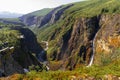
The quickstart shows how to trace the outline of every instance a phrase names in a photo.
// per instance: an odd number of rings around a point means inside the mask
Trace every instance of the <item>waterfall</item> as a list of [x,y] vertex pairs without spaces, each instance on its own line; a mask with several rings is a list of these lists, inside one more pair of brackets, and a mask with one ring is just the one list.
[[89,67],[92,65],[94,59],[95,49],[95,41],[98,34],[100,30],[95,34],[95,36],[92,43],[92,47],[93,53],[90,59],[90,61],[88,65],[86,66]]

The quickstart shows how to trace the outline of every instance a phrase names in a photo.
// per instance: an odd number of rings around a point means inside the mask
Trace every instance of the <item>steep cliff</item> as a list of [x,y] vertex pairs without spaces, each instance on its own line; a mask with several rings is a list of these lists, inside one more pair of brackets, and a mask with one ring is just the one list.
[[52,9],[50,8],[46,8],[44,9],[30,13],[27,14],[20,17],[19,16],[20,21],[24,23],[25,25],[29,26],[36,25],[34,26],[39,26],[39,25],[41,21],[42,18],[43,20],[43,17],[49,13]]
[[25,25],[30,26],[35,26],[40,27],[50,24],[48,25],[53,24],[60,19],[60,18],[63,14],[65,10],[72,6],[72,4],[68,5],[65,5],[57,7],[53,9],[46,8],[35,12],[24,15],[19,18],[21,22],[23,22]]
[[[38,44],[35,36],[29,29],[17,27],[13,27],[9,28],[5,28],[7,29],[2,28],[0,32],[1,37],[0,38],[0,49],[1,47],[0,54],[1,59],[0,62],[1,62],[0,69],[0,73],[5,75],[6,76],[16,73],[24,73],[24,68],[27,69],[32,65],[36,65],[40,66],[41,70],[42,69],[42,65],[39,62],[36,57],[32,55],[32,54],[36,55],[40,53],[42,49]],[[30,42],[29,44],[27,43]]]
[[[23,68],[28,68],[28,66],[32,65],[32,64],[41,66],[36,58],[32,55],[30,55],[35,53],[35,54],[39,60],[43,62],[43,66],[46,66],[47,70],[60,70],[58,71],[40,72],[38,73],[34,71],[31,71],[27,76],[23,76],[19,79],[25,78],[26,79],[56,79],[79,79],[86,79],[90,80],[103,79],[118,80],[118,79],[120,75],[119,71],[120,69],[120,7],[120,0],[90,0],[88,1],[84,1],[65,5],[57,7],[48,12],[44,15],[40,16],[41,14],[38,16],[30,15],[28,19],[24,17],[21,17],[22,21],[27,25],[29,25],[32,27],[32,31],[26,28],[24,28],[16,27],[11,29],[16,30],[12,32],[16,32],[19,37],[15,37],[13,36],[17,36],[11,32],[12,34],[5,36],[6,37],[10,36],[12,38],[5,38],[0,36],[1,41],[0,42],[1,43],[7,41],[9,41],[9,46],[15,46],[14,51],[12,48],[12,50],[7,48],[7,50],[11,53],[5,54],[3,52],[0,54],[1,60],[2,65],[0,67],[1,69],[5,69],[5,71],[9,69],[11,70],[5,74],[9,74],[12,72],[10,71],[21,73],[23,72]],[[45,49],[41,49],[43,48],[37,42],[37,40],[41,43]],[[3,44],[0,44],[0,48],[4,48]],[[37,39],[35,36],[32,32],[33,30],[36,35],[37,35]],[[72,71],[64,71],[66,70],[74,70]],[[16,68],[15,69],[11,68],[11,66]],[[36,25],[34,28],[32,25]],[[16,69],[21,69],[22,67],[22,70],[18,70]],[[3,32],[0,31],[2,35]],[[7,54],[7,58],[6,60],[6,56]],[[8,68],[6,67],[8,64]],[[18,32],[15,31],[17,30]],[[5,42],[4,45],[6,44]],[[20,45],[15,45],[18,44]],[[15,65],[10,65],[13,64]]]
[[[93,62],[94,63],[99,65],[104,63],[109,63],[114,60],[110,58],[113,54],[111,53],[115,53],[117,57],[119,49],[119,14],[120,10],[119,6],[120,6],[119,2],[120,2],[119,0],[91,0],[89,1],[83,1],[81,2],[64,5],[51,9],[45,9],[31,13],[24,15],[23,16],[19,18],[25,25],[30,26],[32,27],[32,31],[37,35],[37,40],[40,42],[44,41],[48,41],[49,45],[49,47],[47,51],[47,57],[48,59],[51,63],[51,69],[56,69],[52,66],[54,65],[57,69],[62,69],[66,68],[69,69],[73,69],[76,67],[84,64],[86,66],[91,66]],[[40,56],[42,52],[34,40],[36,40],[35,36],[32,39],[33,34],[28,30],[20,30],[22,34],[24,34],[26,37],[23,42],[24,42],[28,49],[29,50],[33,53],[37,53],[37,57],[39,54]],[[111,55],[107,61],[103,59],[108,53]],[[32,47],[33,44],[36,47]]]
[[[49,48],[47,51],[47,56],[49,60],[50,62],[51,60],[51,69],[62,69],[66,68],[69,69],[73,69],[76,67],[84,64],[86,66],[90,64],[90,65],[94,62],[96,65],[98,62],[99,66],[101,63],[100,57],[98,53],[103,51],[110,53],[111,53],[111,50],[112,49],[112,53],[113,52],[115,51],[115,47],[119,46],[119,43],[116,44],[117,45],[115,46],[115,38],[117,42],[120,42],[119,41],[119,36],[117,37],[118,36],[115,37],[115,35],[119,35],[115,33],[110,32],[113,31],[119,28],[119,19],[117,24],[114,21],[120,18],[113,19],[115,18],[111,16],[118,16],[120,10],[119,7],[120,5],[117,0],[110,0],[112,1],[106,0],[94,0],[92,1],[85,1],[78,3],[74,3],[71,5],[67,5],[70,6],[66,9],[65,7],[62,7],[56,12],[62,12],[59,10],[62,10],[63,11],[60,18],[56,19],[55,20],[55,16],[51,16],[53,17],[50,19],[46,16],[52,13],[48,13],[44,18],[42,23],[41,21],[42,26],[44,25],[44,26],[45,27],[40,27],[33,30],[37,35],[39,41],[44,40],[48,40],[49,42]],[[106,39],[110,34],[114,35],[114,37],[112,36],[109,37],[108,40]],[[104,32],[104,38],[102,39],[102,35],[99,34],[102,33]],[[117,27],[114,27],[114,25],[117,25]],[[109,26],[105,28],[102,28],[106,26]],[[106,42],[107,41],[109,41],[109,44]],[[49,24],[46,26],[44,24]],[[116,32],[119,33],[119,32],[120,31]],[[103,40],[105,38],[105,42],[104,40]],[[111,48],[111,49],[109,47],[113,47]],[[115,4],[117,5],[112,5]],[[109,17],[104,17],[107,16]],[[51,26],[50,24],[51,22]],[[110,26],[111,24],[111,28]],[[99,36],[99,40],[98,38]],[[113,45],[114,43],[114,47]]]
[[66,5],[68,6],[64,5],[66,6],[60,6],[56,8],[54,8],[51,12],[44,16],[45,17],[41,20],[41,24],[39,24],[39,27],[41,27],[47,24],[50,24],[48,25],[53,24],[60,19],[60,18],[63,14],[65,10],[72,6],[73,5]]
[[112,15],[102,15],[100,21],[101,28],[99,32],[98,31],[97,36],[95,40],[95,54],[96,52],[94,62],[96,64],[106,65],[118,60],[119,60],[120,56],[119,58],[120,53],[119,55],[120,41],[120,15],[118,14],[114,14]]

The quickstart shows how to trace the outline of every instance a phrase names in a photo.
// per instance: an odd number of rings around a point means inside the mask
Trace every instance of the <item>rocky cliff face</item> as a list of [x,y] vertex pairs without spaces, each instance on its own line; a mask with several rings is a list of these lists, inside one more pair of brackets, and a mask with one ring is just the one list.
[[[92,54],[93,56],[93,51],[95,51],[94,56],[94,64],[100,65],[104,65],[112,62],[118,59],[119,59],[119,55],[120,41],[120,29],[119,25],[120,21],[119,19],[120,15],[117,14],[113,15],[101,15],[93,17],[87,18],[82,18],[75,20],[74,24],[71,27],[64,35],[62,35],[61,39],[57,39],[57,43],[55,46],[59,47],[59,48],[51,53],[51,54],[47,56],[53,59],[52,60],[62,61],[64,62],[60,63],[61,65],[62,66],[71,69],[75,68],[75,67],[80,65],[83,64],[88,65],[91,60]],[[65,29],[64,25],[63,28]]]
[[44,17],[41,21],[41,24],[39,24],[39,27],[44,26],[44,25],[49,24],[49,25],[54,23],[60,19],[60,18],[63,14],[65,10],[72,6],[73,5],[69,5],[64,7],[62,6],[58,7],[54,9],[49,13],[45,16]]
[[[18,31],[20,32],[20,35],[14,34],[18,36],[13,36],[16,37],[19,42],[14,45],[13,48],[10,47],[6,45],[6,46],[5,50],[4,48],[0,50],[0,58],[1,56],[0,60],[1,58],[0,63],[1,61],[0,69],[1,71],[0,72],[4,74],[6,76],[16,73],[24,73],[24,68],[26,69],[30,68],[28,67],[32,65],[37,65],[41,67],[42,70],[42,66],[39,62],[36,57],[32,55],[32,54],[36,55],[40,53],[42,50],[42,49],[38,43],[37,44],[37,40],[35,36],[32,31],[29,30],[29,29],[17,27],[14,27],[10,29]],[[11,35],[12,37],[12,34]],[[9,42],[8,43],[9,45]]]
[[49,25],[54,23],[60,19],[60,18],[63,14],[65,10],[72,6],[73,5],[70,5],[66,6],[60,6],[56,8],[55,8],[45,15],[40,16],[32,15],[27,14],[22,16],[22,17],[19,18],[25,25],[30,26],[34,25],[38,27],[41,27],[45,25],[49,24]]
[[35,16],[22,16],[20,19],[22,22],[28,26],[35,24],[35,18],[36,20]]
[[53,60],[63,60],[64,63],[61,64],[64,65],[62,64],[66,65],[63,67],[68,67],[68,65],[70,69],[73,69],[77,64],[81,64],[83,63],[88,64],[90,60],[91,55],[92,55],[93,50],[92,46],[93,48],[92,42],[93,44],[93,40],[96,34],[100,28],[99,24],[100,16],[94,16],[96,17],[86,18],[82,18],[75,20],[74,24],[71,27],[64,35],[63,34],[61,39],[56,42],[58,42],[57,45],[59,48],[59,50],[55,52],[51,53],[51,58],[53,58]]
[[22,66],[18,64],[19,63],[15,60],[14,59],[12,56],[14,49],[15,48],[7,48],[1,51],[0,52],[0,60],[1,58],[0,63],[1,63],[0,66],[0,76],[6,76],[16,73],[24,73]]
[[[102,15],[100,21],[101,28],[97,35],[95,42],[95,47],[96,45],[95,49],[96,53],[95,55],[94,62],[95,64],[99,64],[103,65],[104,64],[108,64],[118,59],[119,59],[119,55],[120,41],[120,26],[119,28],[120,24],[120,15],[118,14],[114,15]],[[98,57],[99,55],[99,59],[97,59]]]
[[[62,69],[66,68],[71,70],[75,68],[84,64],[86,66],[93,60],[95,64],[99,65],[109,63],[115,60],[113,57],[115,58],[115,55],[118,56],[120,43],[119,42],[119,15],[120,9],[118,8],[120,5],[117,0],[110,0],[112,1],[106,0],[95,0],[91,1],[84,1],[79,3],[75,3],[72,5],[70,4],[62,6],[55,8],[51,11],[45,15],[41,17],[38,17],[36,21],[38,26],[34,31],[37,35],[39,40],[44,40],[49,41],[49,48],[47,51],[47,56],[49,61],[51,61],[51,69]],[[112,5],[115,4],[117,5]],[[114,57],[113,55],[114,52]],[[93,56],[94,53],[94,58]]]

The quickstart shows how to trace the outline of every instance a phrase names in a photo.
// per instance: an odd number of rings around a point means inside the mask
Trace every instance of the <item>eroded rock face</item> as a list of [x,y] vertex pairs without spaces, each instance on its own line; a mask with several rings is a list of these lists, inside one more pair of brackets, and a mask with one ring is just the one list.
[[[15,48],[15,52],[14,50],[13,54],[14,52],[13,56],[16,61],[18,61],[18,62],[23,68],[27,68],[32,65],[37,65],[41,66],[41,65],[37,59],[35,57],[36,55],[40,53],[43,49],[42,48],[38,43],[36,37],[32,31],[26,28],[19,28],[21,29],[16,29],[20,31],[23,36],[24,34],[24,38],[20,40],[20,44],[19,47]],[[35,56],[31,55],[34,54]]]
[[6,49],[0,52],[0,60],[1,58],[0,63],[0,73],[1,73],[0,77],[5,76],[11,75],[15,73],[24,73],[22,66],[18,64],[18,62],[14,60],[14,58],[12,56],[14,49],[15,48],[11,49],[10,48]]
[[61,7],[63,6],[60,6],[54,9],[49,13],[42,18],[44,19],[41,19],[39,26],[40,27],[41,27],[47,24],[53,24],[60,19],[60,18],[63,14],[65,10],[72,6],[73,5],[69,5],[63,8]]
[[[105,15],[101,16],[101,22],[100,20],[101,28],[95,41],[95,47],[96,45],[95,50],[96,52],[94,60],[95,60],[94,63],[97,64],[102,64],[105,62],[101,60],[105,60],[105,56],[107,61],[107,58],[108,60],[109,58],[111,63],[114,59],[115,61],[115,57],[117,60],[117,56],[119,56],[119,53],[116,52],[116,50],[119,50],[120,46],[120,15],[116,15],[118,14],[114,15]],[[115,56],[116,54],[116,57]]]
[[[32,55],[32,54],[36,55],[40,53],[42,49],[40,45],[37,42],[37,40],[35,36],[32,31],[28,30],[30,29],[22,28],[14,28],[12,29],[20,31],[21,35],[18,36],[18,38],[19,43],[16,43],[12,48],[8,45],[6,45],[6,48],[1,50],[0,51],[0,73],[5,74],[3,75],[8,76],[15,73],[24,73],[24,68],[27,69],[29,69],[29,66],[33,65],[41,67],[42,70],[42,64],[40,64],[36,57]],[[22,37],[19,37],[20,36],[22,35]]]
[[40,27],[50,24],[48,25],[53,24],[60,19],[60,18],[63,14],[65,10],[72,6],[74,4],[70,4],[72,5],[69,5],[65,7],[61,6],[57,7],[52,10],[47,14],[43,16],[37,16],[33,15],[35,16],[31,15],[27,14],[29,15],[24,15],[18,19],[22,20],[20,21],[22,22],[26,25],[29,26],[33,26],[34,25],[38,27]]
[[[63,61],[63,62],[59,64],[63,66],[61,67],[67,67],[65,68],[73,69],[73,68],[82,64],[88,65],[88,64],[90,61],[91,56],[93,55],[93,50],[94,52],[94,61],[93,59],[94,64],[96,64],[100,65],[104,63],[105,64],[114,61],[115,59],[119,59],[119,57],[118,57],[120,54],[119,55],[120,41],[120,15],[116,15],[118,14],[114,15],[101,15],[89,18],[84,18],[76,19],[72,27],[58,40],[56,41],[58,42],[56,45],[58,48],[59,46],[58,50],[53,51],[50,56],[47,56],[53,59],[51,60]],[[55,37],[57,36],[53,36],[51,37]],[[65,28],[64,26],[63,29]],[[54,35],[56,35],[55,33]],[[94,44],[93,43],[94,40]],[[93,47],[94,46],[94,49]]]
[[73,25],[62,37],[61,41],[57,41],[62,43],[58,44],[60,43],[56,44],[60,46],[59,52],[55,52],[58,54],[54,55],[56,54],[53,54],[54,58],[57,58],[52,60],[63,60],[63,64],[61,64],[65,66],[64,67],[68,68],[69,65],[69,69],[71,69],[75,68],[76,65],[78,64],[78,65],[83,63],[87,65],[89,63],[90,59],[91,56],[93,51],[92,47],[93,47],[92,43],[96,33],[97,33],[100,27],[99,24],[100,16],[93,16],[95,17],[87,18],[83,18],[77,19]]

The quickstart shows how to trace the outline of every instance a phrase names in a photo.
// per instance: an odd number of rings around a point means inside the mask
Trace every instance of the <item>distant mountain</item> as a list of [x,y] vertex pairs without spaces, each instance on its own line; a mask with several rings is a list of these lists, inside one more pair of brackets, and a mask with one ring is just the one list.
[[14,13],[13,13],[5,11],[4,12],[0,12],[0,18],[16,18],[22,16],[24,14]]
[[[33,12],[22,16],[16,19],[0,19],[1,23],[0,38],[1,48],[0,53],[0,63],[1,63],[0,67],[0,72],[5,74],[10,72],[14,73],[18,72],[16,70],[23,70],[25,68],[31,70],[30,74],[23,74],[23,77],[19,76],[17,80],[24,78],[25,79],[29,80],[31,79],[35,80],[37,75],[37,79],[48,80],[54,80],[58,79],[62,80],[81,79],[86,80],[84,79],[93,80],[93,79],[108,80],[120,80],[116,77],[120,77],[120,72],[119,74],[120,66],[120,0],[85,0],[85,1],[68,4],[64,5],[51,9],[48,8]],[[9,25],[3,27],[3,23],[14,23],[16,22],[20,22],[24,24],[25,24],[25,28],[23,25],[23,28],[16,26],[12,25],[13,27]],[[4,48],[8,43],[11,48],[11,45],[15,47],[15,49],[13,53],[8,48],[8,52]],[[13,64],[13,61],[11,57],[12,55],[14,59],[23,69],[19,69],[17,65]],[[31,65],[32,64],[39,61],[41,62],[43,66],[44,67]],[[38,72],[43,70],[40,69],[42,69],[51,70],[47,72]],[[43,48],[47,47],[48,49],[42,49],[43,46]],[[1,52],[2,51],[6,51],[7,52]],[[60,71],[55,71],[55,70],[59,70]],[[12,74],[8,74],[6,75],[10,75]],[[16,79],[16,75],[15,73],[15,77]],[[10,79],[8,80],[12,80],[14,79]],[[54,76],[52,75],[57,74]],[[2,68],[3,71],[1,71]],[[35,34],[32,33],[34,32]],[[35,60],[38,59],[37,61]],[[37,71],[32,71],[35,70]],[[6,79],[1,79],[4,80]]]
[[[79,2],[60,6],[51,10],[50,12],[45,15],[39,16],[41,17],[32,16],[27,14],[26,16],[22,17],[21,16],[21,21],[25,24],[29,26],[34,25],[36,25],[31,28],[35,27],[33,30],[37,36],[39,42],[40,41],[48,41],[49,43],[49,48],[47,52],[47,59],[50,61],[54,62],[55,64],[49,64],[53,67],[50,67],[51,70],[64,69],[69,69],[71,70],[81,65],[82,64],[88,65],[88,67],[92,65],[92,63],[99,65],[108,65],[108,63],[110,63],[114,62],[119,58],[120,61],[120,57],[118,57],[120,49],[120,0],[89,0],[87,1]],[[26,17],[28,15],[30,16],[26,18]],[[56,65],[57,60],[58,62]]]
[[42,18],[46,15],[52,11],[52,8],[44,8],[44,9],[32,12],[24,15],[20,17],[19,16],[20,21],[21,21],[28,26],[40,24],[41,23],[39,23]]

